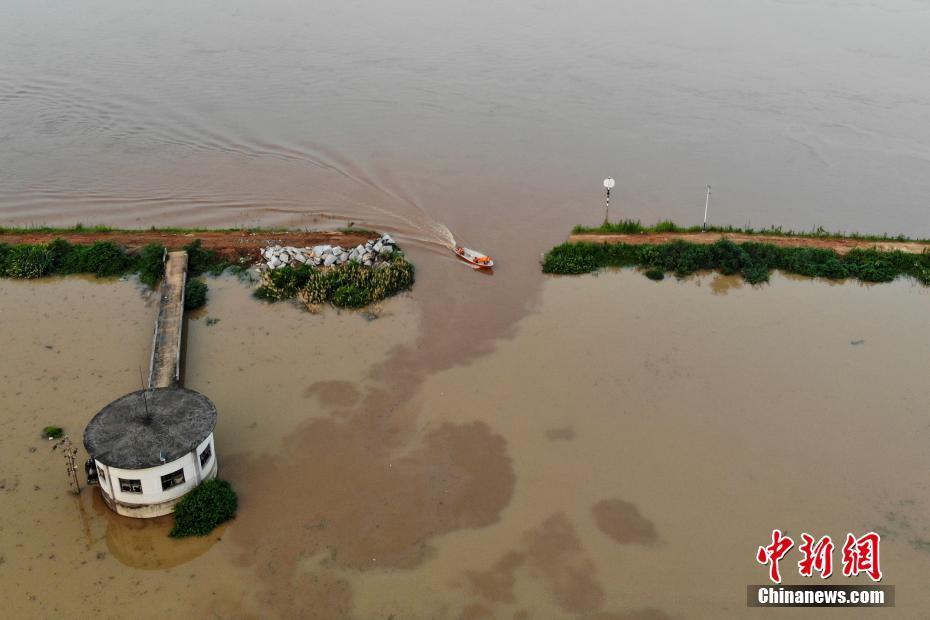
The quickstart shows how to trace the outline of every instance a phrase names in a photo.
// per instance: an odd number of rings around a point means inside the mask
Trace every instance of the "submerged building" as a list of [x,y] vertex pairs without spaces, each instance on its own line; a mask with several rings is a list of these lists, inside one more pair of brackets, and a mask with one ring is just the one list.
[[217,476],[217,463],[213,434],[217,419],[217,409],[210,399],[195,391],[178,387],[166,387],[135,391],[113,401],[94,416],[85,429],[84,444],[95,469],[103,497],[110,508],[122,515],[139,518],[154,517],[171,513],[181,498],[203,481]]

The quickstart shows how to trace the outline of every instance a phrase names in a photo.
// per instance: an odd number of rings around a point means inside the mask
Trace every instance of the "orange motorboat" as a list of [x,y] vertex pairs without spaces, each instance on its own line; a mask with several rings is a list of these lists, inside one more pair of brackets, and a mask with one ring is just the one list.
[[459,246],[454,248],[454,251],[457,256],[462,259],[478,268],[488,269],[493,268],[494,262],[490,257],[474,250]]

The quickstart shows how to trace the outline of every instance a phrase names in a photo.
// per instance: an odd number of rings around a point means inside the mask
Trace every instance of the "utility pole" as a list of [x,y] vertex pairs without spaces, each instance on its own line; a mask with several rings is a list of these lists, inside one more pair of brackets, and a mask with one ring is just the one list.
[[615,180],[609,177],[603,180],[603,185],[606,190],[605,217],[604,223],[607,224],[609,221],[609,209],[610,193],[611,189],[615,186]]
[[702,232],[706,232],[708,212],[709,202],[710,197],[711,193],[711,187],[708,183],[706,186],[706,195],[704,217],[702,229]]

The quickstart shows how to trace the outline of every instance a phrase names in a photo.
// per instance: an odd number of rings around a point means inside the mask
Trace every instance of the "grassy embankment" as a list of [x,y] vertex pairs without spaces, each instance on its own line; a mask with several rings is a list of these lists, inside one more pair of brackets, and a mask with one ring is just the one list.
[[[812,247],[784,247],[768,243],[747,242],[737,243],[724,238],[712,244],[691,243],[681,240],[657,244],[601,243],[565,243],[550,250],[543,259],[543,272],[553,274],[577,274],[593,272],[603,267],[641,267],[648,278],[660,280],[669,272],[680,278],[701,270],[712,270],[727,274],[738,274],[752,284],[767,282],[771,271],[776,269],[805,276],[833,279],[855,278],[867,282],[888,282],[902,275],[912,277],[926,285],[930,285],[930,249],[918,254],[871,248],[856,248],[843,255],[831,249]],[[700,228],[682,229],[669,222],[663,222],[653,227],[644,227],[638,222],[621,222],[592,229],[576,228],[575,234],[630,234],[655,232],[699,232]],[[872,240],[872,237],[831,235],[823,232],[820,237]],[[754,234],[746,230],[717,228],[717,232]],[[780,234],[767,230],[756,234]],[[806,236],[799,233],[780,233],[785,235]],[[912,241],[899,236],[893,240]],[[888,240],[888,237],[877,237],[873,240]]]
[[[900,235],[894,236],[836,232],[827,231],[821,227],[808,231],[785,230],[781,227],[772,226],[768,228],[742,228],[730,226],[708,226],[705,232],[712,233],[788,237],[802,237],[822,239],[849,239],[867,241],[930,242],[928,239],[915,239]],[[598,235],[621,234],[698,233],[702,232],[702,226],[681,227],[670,220],[661,221],[652,226],[646,226],[637,220],[622,220],[618,222],[606,222],[596,227],[575,226],[571,233],[576,235],[593,234]]]
[[[55,275],[90,274],[99,277],[116,277],[137,273],[142,283],[154,288],[163,276],[163,256],[166,248],[157,244],[149,244],[137,252],[129,252],[111,241],[98,241],[88,245],[73,244],[63,239],[56,239],[49,244],[0,244],[0,277],[31,279]],[[203,248],[197,239],[183,248],[188,252],[188,280],[186,290],[185,306],[190,309],[202,306],[206,301],[207,284],[197,277],[205,273],[219,274],[229,268],[242,269],[242,265],[230,262],[215,252]]]
[[[54,275],[91,274],[101,277],[113,277],[134,274],[146,285],[155,287],[163,275],[163,245],[151,243],[136,252],[130,252],[111,241],[100,240],[88,245],[73,244],[59,238],[47,244],[0,244],[0,277],[28,279]],[[285,267],[266,273],[255,295],[270,302],[296,297],[311,305],[330,303],[339,307],[360,308],[412,287],[414,280],[414,267],[399,251],[386,263],[370,268],[354,263],[323,269]],[[240,273],[249,267],[244,263],[231,261],[218,252],[205,248],[196,239],[183,247],[188,253],[188,279],[185,295],[185,306],[189,310],[206,304],[207,284],[196,276],[206,273],[217,275],[228,269]],[[139,232],[99,226],[87,227],[78,225],[71,228],[36,227],[24,228],[0,228],[0,234],[46,234]],[[239,232],[244,229],[209,229],[153,228],[157,233],[194,234],[200,232]],[[349,227],[338,231],[347,234],[373,235],[378,233],[361,228]],[[283,229],[260,229],[249,228],[247,232],[290,232]]]

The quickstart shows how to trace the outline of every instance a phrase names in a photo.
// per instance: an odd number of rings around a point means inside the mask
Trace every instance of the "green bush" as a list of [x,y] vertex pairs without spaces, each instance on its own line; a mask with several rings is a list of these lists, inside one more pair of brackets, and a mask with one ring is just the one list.
[[163,247],[157,244],[150,244],[136,254],[131,254],[112,242],[101,241],[88,245],[74,245],[59,237],[46,245],[39,244],[11,246],[0,243],[0,276],[19,278],[34,278],[52,274],[65,275],[81,273],[93,274],[99,277],[109,277],[138,272],[140,281],[153,288],[163,276]]
[[297,297],[306,304],[315,305],[330,303],[338,307],[359,308],[382,300],[412,287],[415,277],[414,267],[401,252],[395,252],[389,261],[368,268],[355,261],[327,268],[314,268],[306,265],[298,267],[284,267],[264,272],[261,286],[255,292],[255,296],[272,302]]
[[48,439],[59,439],[63,437],[64,433],[62,427],[56,426],[46,426],[42,432],[42,436]]
[[751,284],[761,284],[769,281],[770,274],[770,270],[767,266],[760,264],[749,264],[741,272],[741,274],[745,280]]
[[3,274],[9,277],[18,278],[38,278],[48,274],[52,266],[52,254],[48,247],[43,245],[18,245],[5,252]]
[[191,536],[204,536],[208,534],[218,525],[233,518],[236,514],[238,506],[238,498],[230,483],[224,480],[215,479],[206,481],[186,495],[176,506],[174,512],[175,523],[169,535],[175,538]]
[[655,281],[659,281],[663,280],[665,276],[663,271],[658,268],[652,268],[645,270],[644,274],[648,278]]
[[60,271],[64,273],[91,273],[101,277],[120,275],[129,271],[132,266],[132,261],[123,249],[111,242],[98,241],[88,246],[71,246],[71,251],[61,257]]
[[203,307],[206,303],[207,299],[208,287],[206,283],[199,279],[195,278],[189,278],[186,283],[185,288],[184,307],[188,310],[193,310]]
[[333,295],[333,304],[338,307],[357,308],[364,307],[370,303],[369,290],[362,288],[356,284],[346,284],[337,288]]
[[136,263],[140,281],[152,288],[154,288],[164,275],[164,258],[165,248],[158,244],[153,243],[145,246],[140,253]]
[[188,254],[188,273],[193,276],[197,276],[205,273],[209,273],[213,275],[219,275],[232,264],[215,251],[202,248],[202,243],[200,239],[196,239],[183,248]]
[[545,255],[542,268],[545,273],[564,274],[577,274],[586,273],[596,270],[599,266],[599,261],[594,251],[585,244],[563,244]]
[[681,240],[663,244],[621,244],[567,243],[555,247],[543,257],[542,268],[545,273],[560,274],[576,274],[592,272],[603,267],[640,266],[647,277],[672,272],[681,277],[702,270],[714,270],[726,274],[740,274],[748,282],[755,284],[767,282],[773,269],[813,277],[820,277],[837,280],[853,277],[870,282],[888,282],[901,275],[908,275],[925,284],[930,284],[930,251],[918,255],[874,249],[855,249],[843,256],[830,249],[780,246],[755,242],[735,243],[725,238],[712,244],[691,243]]

